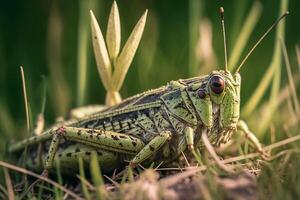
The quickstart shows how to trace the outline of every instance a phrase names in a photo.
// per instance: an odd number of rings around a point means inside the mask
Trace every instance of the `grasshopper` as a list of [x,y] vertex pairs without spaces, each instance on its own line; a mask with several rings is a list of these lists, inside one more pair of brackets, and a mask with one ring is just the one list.
[[182,152],[193,151],[195,146],[204,147],[201,138],[203,134],[207,134],[211,144],[217,146],[228,141],[233,133],[239,130],[247,136],[253,143],[258,151],[262,152],[262,147],[255,135],[249,130],[245,122],[240,120],[240,98],[241,78],[239,71],[244,62],[257,45],[287,13],[280,17],[268,30],[254,46],[234,73],[227,70],[227,61],[223,10],[221,9],[223,35],[224,39],[225,59],[225,69],[212,72],[208,75],[170,82],[165,86],[139,94],[127,99],[116,105],[78,119],[72,119],[53,126],[40,135],[31,137],[15,144],[10,147],[11,152],[22,152],[27,146],[29,158],[25,162],[29,168],[39,171],[44,170],[53,170],[56,160],[60,160],[61,170],[65,173],[70,173],[76,170],[79,156],[83,158],[85,165],[89,163],[91,154],[96,154],[101,167],[104,172],[108,172],[126,166],[128,160],[131,167],[141,164],[147,165],[153,162],[158,163],[162,162],[167,163],[179,157]]

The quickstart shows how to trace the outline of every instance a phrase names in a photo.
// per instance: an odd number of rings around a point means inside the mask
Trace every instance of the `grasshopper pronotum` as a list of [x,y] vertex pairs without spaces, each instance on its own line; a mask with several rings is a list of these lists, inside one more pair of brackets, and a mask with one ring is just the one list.
[[[125,160],[129,160],[132,167],[142,163],[148,164],[152,162],[171,161],[177,158],[181,152],[193,151],[195,145],[201,146],[201,138],[205,133],[213,145],[217,146],[228,141],[232,133],[238,129],[247,135],[259,151],[262,151],[261,145],[254,135],[249,131],[246,124],[239,120],[240,106],[240,93],[241,79],[239,70],[251,53],[260,42],[287,13],[283,15],[276,21],[253,47],[234,73],[227,70],[227,59],[223,10],[221,10],[225,55],[225,70],[212,71],[209,75],[170,82],[165,86],[136,95],[102,111],[74,120],[70,120],[58,125],[53,126],[40,135],[28,138],[11,146],[10,151],[15,152],[21,151],[27,146],[29,153],[26,163],[29,168],[47,171],[54,168],[55,158],[60,161],[62,171],[66,173],[73,172],[78,164],[78,157],[82,157],[87,164],[92,153],[96,153],[103,171],[107,172],[126,165]],[[37,148],[39,143],[43,143],[42,148]]]

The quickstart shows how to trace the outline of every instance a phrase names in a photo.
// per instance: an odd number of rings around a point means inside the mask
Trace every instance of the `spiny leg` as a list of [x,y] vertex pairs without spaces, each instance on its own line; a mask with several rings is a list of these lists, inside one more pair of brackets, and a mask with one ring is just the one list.
[[56,130],[53,135],[48,152],[45,163],[45,169],[48,170],[52,168],[54,163],[55,154],[56,154],[59,147],[60,140],[62,137],[69,141],[74,141],[88,146],[120,153],[122,153],[134,155],[144,148],[144,143],[139,139],[125,134],[108,131],[88,129],[83,128],[65,127],[61,127]]
[[194,150],[194,130],[190,127],[186,127],[188,128],[185,128],[184,132],[186,140],[186,141],[188,148],[190,151]]
[[140,150],[138,154],[130,161],[129,165],[124,171],[125,174],[124,175],[122,179],[125,180],[130,177],[132,176],[132,169],[136,167],[137,165],[142,163],[144,161],[150,157],[154,155],[154,153],[158,151],[171,137],[171,133],[168,131],[166,131],[162,132],[153,138],[144,148]]
[[103,172],[110,172],[118,168],[122,162],[120,162],[121,160],[119,159],[125,159],[119,154],[114,152],[88,146],[84,144],[76,143],[70,143],[62,149],[61,149],[57,152],[55,157],[54,160],[59,160],[60,166],[61,167],[60,171],[64,174],[72,174],[77,173],[79,169],[78,166],[78,158],[80,158],[81,156],[84,166],[87,170],[90,165],[90,162],[92,154],[96,154],[97,155],[97,159],[100,164],[102,173]]
[[62,126],[61,128],[57,129],[54,134],[52,138],[48,152],[46,158],[43,173],[42,171],[42,176],[48,176],[48,170],[52,168],[53,166],[54,158],[57,151],[58,150],[61,138],[65,132],[65,130]]
[[186,127],[184,131],[186,141],[188,148],[191,152],[195,158],[198,162],[198,163],[202,163],[201,160],[201,159],[197,153],[196,152],[194,148],[194,134],[195,134],[194,130],[190,127]]
[[249,129],[247,125],[243,120],[239,120],[237,124],[237,130],[241,131],[246,137],[248,139],[251,141],[259,153],[262,154],[262,155],[265,160],[268,156],[268,154],[266,154],[266,153],[263,149],[261,144],[258,139]]
[[[210,154],[217,163],[219,167],[226,171],[231,173],[233,172],[231,168],[227,166],[220,162],[220,160],[218,156],[213,149],[213,147],[209,141],[206,130],[205,132],[204,130],[201,135],[202,143],[203,141],[204,145]],[[186,129],[185,127],[184,133],[186,138],[186,142],[189,150],[191,151],[195,158],[198,162],[200,164],[202,163],[200,158],[198,154],[195,152],[194,145],[194,136],[195,132],[194,131],[191,127],[187,127]]]
[[172,134],[168,131],[165,131],[156,136],[142,149],[139,152],[130,162],[130,166],[133,168],[144,161],[148,158],[152,156],[156,152],[170,139],[171,135]]

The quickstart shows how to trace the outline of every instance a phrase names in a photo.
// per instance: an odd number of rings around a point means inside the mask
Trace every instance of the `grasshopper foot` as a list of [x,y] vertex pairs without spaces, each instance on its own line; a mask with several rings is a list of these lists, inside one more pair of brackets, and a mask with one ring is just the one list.
[[41,174],[42,177],[48,178],[49,174],[49,171],[46,169],[45,168]]
[[270,152],[267,151],[262,149],[262,148],[258,149],[257,151],[260,155],[263,160],[268,160],[266,161],[270,160],[271,157]]
[[130,168],[133,169],[138,166],[138,164],[134,162],[130,162],[129,165]]

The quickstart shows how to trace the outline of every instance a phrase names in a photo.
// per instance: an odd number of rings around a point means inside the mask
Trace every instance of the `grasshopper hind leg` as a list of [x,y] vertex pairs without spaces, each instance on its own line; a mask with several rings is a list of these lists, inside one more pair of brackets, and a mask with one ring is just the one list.
[[[64,142],[67,143],[59,147],[54,157],[53,166],[49,170],[56,168],[56,163],[59,162],[60,170],[62,173],[67,175],[70,174],[78,173],[79,169],[78,164],[78,159],[80,156],[83,160],[85,170],[89,168],[90,157],[95,152],[101,168],[104,173],[108,173],[119,167],[121,163],[120,160],[120,154],[113,152],[88,146],[87,145],[73,142]],[[45,165],[38,165],[38,158],[35,153],[27,159],[26,166],[31,169],[34,169],[34,171],[41,172],[45,167]],[[48,151],[44,150],[42,153],[41,162],[44,163],[46,162],[46,158]]]
[[[83,156],[84,160],[89,161],[89,157],[93,151],[97,151],[96,152],[102,161],[102,165],[107,166],[106,170],[118,165],[117,161],[121,161],[120,160],[117,155],[123,154],[135,156],[144,146],[144,143],[139,139],[125,134],[108,131],[88,129],[84,128],[68,127],[61,127],[52,132],[52,137],[48,151],[43,159],[44,167],[44,172],[53,168],[54,168],[55,160],[57,157],[61,157],[60,161],[61,160],[67,165],[77,162],[77,156]],[[69,149],[63,149],[63,143],[67,142],[73,142],[78,145],[74,147],[69,147]]]

